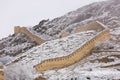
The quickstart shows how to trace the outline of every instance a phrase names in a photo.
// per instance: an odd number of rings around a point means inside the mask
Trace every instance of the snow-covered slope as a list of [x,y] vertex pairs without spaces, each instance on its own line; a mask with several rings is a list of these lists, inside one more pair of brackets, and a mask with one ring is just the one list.
[[[39,46],[33,48],[17,58],[17,60],[13,61],[10,65],[6,67],[5,71],[7,79],[8,80],[18,79],[22,80],[26,79],[27,80],[34,80],[35,77],[39,75],[46,78],[48,80],[56,80],[58,79],[63,80],[75,78],[80,79],[86,80],[90,78],[90,79],[97,80],[117,79],[120,79],[120,63],[119,65],[120,60],[120,56],[119,52],[107,52],[97,53],[93,52],[92,55],[89,56],[85,58],[81,61],[80,62],[68,67],[62,69],[56,70],[52,70],[46,71],[43,75],[37,72],[36,71],[33,67],[35,65],[39,63],[44,60],[57,57],[69,55],[70,54],[77,49],[82,45],[82,43],[87,41],[94,36],[95,36],[96,32],[94,31],[86,31],[88,32],[84,32],[73,34],[67,37],[60,39],[48,41]],[[106,46],[104,45],[105,46],[101,45],[104,47],[100,47],[100,50],[102,50],[106,49]],[[118,46],[114,46],[114,50],[120,50],[118,47],[119,45]],[[114,37],[110,38],[113,39],[113,38]],[[22,77],[22,79],[19,78]],[[109,44],[111,43],[110,41]],[[20,73],[25,73],[23,74]],[[111,48],[110,50],[112,50]],[[113,76],[110,76],[111,75]]]
[[[14,64],[11,66],[15,66],[16,64],[16,68],[18,63],[19,65],[20,66],[25,65],[23,66],[27,68],[25,69],[29,69],[32,72],[31,70],[34,70],[33,67],[34,66],[40,63],[40,62],[45,60],[48,59],[59,57],[66,56],[72,53],[76,50],[81,47],[82,44],[89,40],[94,36],[95,36],[97,32],[95,31],[89,31],[85,32],[82,32],[70,35],[70,36],[63,38],[55,40],[49,41],[48,41],[44,43],[39,46],[35,47],[22,55],[21,55],[18,57],[22,56],[20,57],[25,56],[19,60],[13,62],[10,64]],[[13,76],[11,77],[7,77],[11,80],[12,80],[11,78],[15,76],[15,75],[12,75],[12,73],[14,72],[14,68],[11,73],[9,71],[9,75],[10,74]],[[34,78],[35,73],[33,74],[34,73],[30,73],[32,74],[31,78]],[[14,63],[18,62],[17,63],[17,64]],[[9,69],[9,65],[8,68]],[[8,70],[6,70],[8,71],[10,70]],[[28,65],[30,66],[27,66]]]
[[74,11],[72,11],[62,16],[49,21],[50,20],[43,20],[37,25],[31,28],[37,33],[38,36],[38,33],[40,37],[44,37],[41,35],[45,35],[49,38],[47,39],[52,39],[56,34],[59,38],[60,36],[62,31],[66,30],[67,31],[70,33],[74,32],[74,29],[77,27],[79,27],[92,21],[98,20],[104,23],[105,24],[110,28],[114,28],[115,27],[120,26],[120,13],[119,15],[120,7],[120,1],[118,0],[110,0],[106,1],[93,3],[89,5],[82,7]]
[[[18,56],[15,56],[15,59],[8,59],[8,56],[3,59],[8,61],[5,61],[11,63],[5,67],[6,80],[34,80],[35,77],[39,75],[46,78],[48,80],[58,80],[58,78],[61,80],[67,80],[65,79],[71,80],[76,78],[79,80],[119,80],[120,78],[120,53],[118,52],[111,52],[114,51],[120,51],[120,0],[108,0],[108,1],[92,3],[92,4],[82,7],[74,11],[68,13],[60,17],[56,18],[52,20],[45,20],[41,21],[38,25],[35,26],[30,28],[31,31],[36,34],[45,39],[54,39],[54,36],[58,36],[58,38],[60,38],[62,31],[66,31],[70,34],[73,33],[69,36],[61,39],[59,39],[48,41],[39,46],[33,48],[23,54],[19,54]],[[111,36],[111,40],[107,42],[108,44],[104,43],[106,44],[99,46],[99,50],[112,51],[110,52],[101,52],[97,53],[93,52],[89,56],[85,58],[81,61],[80,62],[68,67],[61,69],[57,70],[53,70],[47,71],[43,74],[36,72],[36,70],[32,67],[35,65],[39,63],[44,60],[57,57],[68,55],[70,54],[80,47],[84,40],[84,42],[85,42],[94,36],[97,32],[93,31],[84,32],[73,34],[76,27],[79,27],[85,24],[87,24],[91,22],[98,20],[106,25],[110,28]],[[8,37],[7,39],[4,39],[0,41],[1,47],[0,45],[0,50],[6,50],[8,53],[11,49],[14,53],[13,48],[16,52],[19,48],[22,49],[26,46],[22,46],[25,45],[34,44],[26,40],[30,40],[26,38],[25,37],[25,43],[24,41],[17,45],[17,50],[14,44],[17,44],[14,42],[9,46],[5,45],[12,42],[10,40],[15,38]],[[110,50],[108,46],[109,44],[113,46],[111,48]],[[0,61],[2,61],[3,60],[1,56]],[[19,41],[22,38],[18,38]],[[13,53],[9,52],[11,53],[9,54],[15,54]],[[23,41],[23,36],[22,39]],[[2,44],[5,43],[4,45]]]

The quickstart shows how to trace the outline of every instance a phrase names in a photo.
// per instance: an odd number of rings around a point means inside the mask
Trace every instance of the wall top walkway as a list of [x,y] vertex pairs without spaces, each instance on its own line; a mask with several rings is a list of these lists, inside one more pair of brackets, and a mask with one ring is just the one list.
[[14,28],[14,32],[15,34],[22,33],[26,35],[32,40],[36,42],[36,43],[40,45],[41,44],[45,42],[47,40],[44,40],[32,33],[25,27],[15,26]]

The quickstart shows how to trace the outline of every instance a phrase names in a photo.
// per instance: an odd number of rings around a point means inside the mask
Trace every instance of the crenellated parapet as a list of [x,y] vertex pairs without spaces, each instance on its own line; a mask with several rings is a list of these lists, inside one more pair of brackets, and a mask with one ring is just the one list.
[[[110,36],[110,30],[103,25],[102,23],[96,22],[94,23],[96,24],[91,23],[87,25],[88,28],[88,26],[93,28],[89,28],[88,30],[92,29],[97,29],[95,28],[99,27],[100,32],[97,34],[91,39],[85,43],[83,44],[82,45],[79,49],[67,56],[52,58],[54,59],[50,59],[43,61],[40,63],[36,65],[35,64],[35,68],[38,70],[36,71],[43,72],[47,70],[50,70],[64,68],[74,64],[82,59],[87,55],[90,53],[90,52],[95,46],[97,42],[101,43],[105,41],[105,40],[109,40]],[[94,26],[94,28],[92,27]],[[87,30],[86,28],[85,30]]]

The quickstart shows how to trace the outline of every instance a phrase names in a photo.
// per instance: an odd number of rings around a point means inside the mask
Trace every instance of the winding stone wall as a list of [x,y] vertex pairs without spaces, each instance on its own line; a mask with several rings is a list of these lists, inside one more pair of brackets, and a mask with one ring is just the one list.
[[[101,43],[104,42],[104,41],[109,39],[110,37],[110,33],[109,29],[102,27],[104,25],[101,25],[101,23],[96,22],[94,26],[93,22],[92,25],[90,25],[88,24],[89,27],[92,27],[88,29],[89,31],[89,29],[93,29],[95,26],[95,30],[96,28],[101,26],[101,28],[99,28],[103,31],[101,31],[95,36],[90,40],[85,43],[77,50],[71,54],[67,56],[59,57],[51,59],[46,60],[41,62],[40,64],[36,65],[35,64],[35,68],[38,70],[36,71],[43,72],[47,70],[58,69],[62,68],[67,67],[76,63],[82,59],[87,55],[90,53],[90,52],[95,46],[97,42]],[[86,29],[84,29],[86,30],[88,30]]]
[[45,42],[47,40],[44,40],[37,36],[31,33],[26,27],[21,27],[18,26],[14,27],[14,32],[15,34],[22,33],[26,35],[32,40],[36,42],[36,43],[40,45],[41,44]]
[[95,22],[88,23],[90,24],[88,26],[88,24],[77,28],[75,31],[75,33],[81,32],[83,31],[92,30],[101,31],[106,28],[103,26],[102,27],[103,24],[97,21]]

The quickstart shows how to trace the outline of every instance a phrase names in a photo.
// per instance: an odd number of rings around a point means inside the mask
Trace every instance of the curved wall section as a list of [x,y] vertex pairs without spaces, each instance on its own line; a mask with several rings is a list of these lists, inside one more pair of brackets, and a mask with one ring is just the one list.
[[88,26],[88,24],[80,27],[80,25],[75,31],[75,33],[85,31],[89,30],[93,30],[102,31],[104,28],[105,30],[105,27],[101,25],[104,25],[97,21],[95,22],[88,23],[90,24]]
[[[38,70],[36,71],[43,72],[47,70],[58,69],[66,67],[74,64],[82,59],[87,55],[90,53],[90,52],[95,46],[97,42],[101,43],[104,42],[104,41],[109,39],[110,37],[110,33],[109,29],[105,28],[105,29],[101,26],[101,30],[103,31],[101,31],[95,36],[90,40],[88,41],[84,44],[77,50],[71,54],[67,56],[59,57],[51,59],[46,60],[41,62],[40,64],[36,65],[35,64],[35,68]],[[94,27],[99,27],[100,25],[99,23],[95,23],[96,26]],[[93,26],[89,25],[92,27],[93,29]]]

